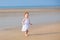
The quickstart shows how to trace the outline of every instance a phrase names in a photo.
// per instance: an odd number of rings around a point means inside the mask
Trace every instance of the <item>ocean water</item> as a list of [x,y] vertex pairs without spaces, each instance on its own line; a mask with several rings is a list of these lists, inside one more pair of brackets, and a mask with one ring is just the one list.
[[10,9],[14,8],[12,9],[16,8],[14,9],[19,8],[17,9],[21,8],[20,9],[32,8],[59,8],[60,6],[60,5],[49,5],[51,6],[45,5],[47,6],[43,5],[45,6],[0,6],[0,9]]
[[[30,12],[30,19],[32,24],[34,25],[38,24],[42,24],[51,23],[60,22],[60,12]],[[23,18],[23,13],[0,13],[0,29],[3,28],[16,27],[20,27],[21,26],[21,22]]]

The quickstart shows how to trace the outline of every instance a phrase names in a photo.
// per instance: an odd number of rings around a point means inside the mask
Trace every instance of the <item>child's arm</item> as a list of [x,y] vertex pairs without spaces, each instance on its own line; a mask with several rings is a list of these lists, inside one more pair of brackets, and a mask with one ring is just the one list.
[[32,25],[32,23],[29,24]]
[[22,25],[24,25],[25,19],[22,20]]
[[[31,21],[29,24],[32,25]],[[30,20],[29,19],[29,21],[30,21]]]

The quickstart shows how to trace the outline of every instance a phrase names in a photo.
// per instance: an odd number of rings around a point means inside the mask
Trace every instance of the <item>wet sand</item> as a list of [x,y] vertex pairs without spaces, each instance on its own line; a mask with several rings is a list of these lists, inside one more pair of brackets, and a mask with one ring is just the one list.
[[17,26],[17,28],[13,28],[5,29],[0,31],[0,40],[60,40],[60,23],[56,23],[54,24],[42,25],[32,25],[29,30],[29,36],[27,37],[25,37],[23,32],[21,32],[21,28],[20,30]]

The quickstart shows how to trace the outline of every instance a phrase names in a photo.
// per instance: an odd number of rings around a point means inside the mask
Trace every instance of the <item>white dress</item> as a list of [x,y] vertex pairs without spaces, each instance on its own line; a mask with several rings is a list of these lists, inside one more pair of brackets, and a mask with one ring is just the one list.
[[23,26],[22,24],[22,31],[25,31],[29,29],[30,22],[29,19],[25,19],[24,24]]

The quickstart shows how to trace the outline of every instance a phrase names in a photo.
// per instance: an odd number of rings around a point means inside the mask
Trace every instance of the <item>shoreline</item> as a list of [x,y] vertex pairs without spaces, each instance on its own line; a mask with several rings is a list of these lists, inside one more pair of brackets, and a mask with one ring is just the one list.
[[4,13],[7,12],[5,13],[11,12],[9,13],[13,12],[13,13],[17,12],[20,13],[18,12],[23,12],[27,10],[27,11],[32,12],[60,12],[60,8],[33,8],[27,9],[29,8],[25,9],[0,9],[0,13]]

